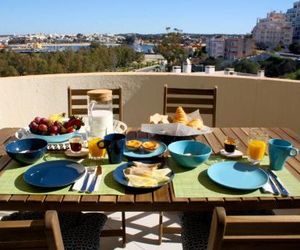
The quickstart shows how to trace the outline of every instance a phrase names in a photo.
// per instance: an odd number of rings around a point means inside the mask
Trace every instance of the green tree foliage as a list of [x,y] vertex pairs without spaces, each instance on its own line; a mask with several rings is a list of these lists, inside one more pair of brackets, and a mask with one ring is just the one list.
[[285,75],[285,79],[286,78],[294,80],[300,80],[300,69],[296,70],[298,71]]
[[134,62],[141,62],[144,58],[144,54],[136,52],[127,46],[111,47],[101,46],[98,44],[92,44],[90,48],[73,51],[69,50],[62,52],[40,53],[20,54],[10,51],[0,51],[0,76],[18,76],[22,75],[45,74],[67,73],[88,72],[116,71],[130,66]]
[[282,58],[273,56],[262,62],[261,63],[261,67],[265,69],[265,75],[268,77],[281,77],[285,75],[296,71],[299,67],[299,66],[296,61],[289,59]]
[[167,60],[169,68],[170,68],[174,65],[181,65],[182,61],[185,59],[186,55],[184,50],[181,44],[182,37],[180,33],[178,32],[171,32],[164,35],[160,43],[157,48],[157,51]]
[[289,49],[292,53],[296,54],[300,54],[300,43],[292,43],[291,45],[290,43]]
[[209,57],[204,60],[200,62],[202,63],[202,64],[206,66],[207,65],[214,65],[216,70],[219,71],[219,70],[223,70],[224,68],[223,64],[224,60],[224,59],[220,57],[220,58]]
[[197,48],[194,52],[193,54],[193,58],[206,59],[207,57],[206,47],[200,47],[202,48]]
[[245,59],[242,60],[234,61],[233,66],[236,72],[248,73],[252,74],[256,74],[260,67],[260,65],[258,63]]

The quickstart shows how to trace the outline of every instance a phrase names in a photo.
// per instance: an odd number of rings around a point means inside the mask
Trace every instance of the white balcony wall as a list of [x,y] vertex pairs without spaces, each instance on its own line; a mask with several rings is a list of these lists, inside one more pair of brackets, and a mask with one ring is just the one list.
[[47,116],[53,113],[67,112],[67,87],[78,88],[114,88],[122,85],[124,96],[124,120],[129,126],[139,127],[141,123],[147,122],[150,115],[157,112],[162,113],[163,105],[163,88],[164,84],[174,87],[199,88],[218,86],[217,126],[222,127],[243,126],[288,127],[300,133],[300,117],[299,113],[300,103],[300,82],[296,81],[264,78],[257,78],[233,76],[216,76],[193,73],[194,74],[156,73],[81,73],[79,74],[68,74],[46,75],[0,78],[1,93],[0,104],[0,127],[18,127],[25,126],[36,116]]

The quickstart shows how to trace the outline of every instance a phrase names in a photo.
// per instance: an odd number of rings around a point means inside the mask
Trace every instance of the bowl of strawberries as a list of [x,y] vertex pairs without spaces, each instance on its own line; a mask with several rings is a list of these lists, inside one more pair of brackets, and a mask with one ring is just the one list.
[[49,143],[58,143],[68,141],[76,132],[77,134],[79,130],[84,124],[82,118],[74,116],[67,118],[64,117],[64,114],[56,114],[49,117],[50,118],[40,117],[35,117],[29,124],[28,128],[22,129],[17,132],[15,136],[19,139],[24,138],[38,138],[46,140]]

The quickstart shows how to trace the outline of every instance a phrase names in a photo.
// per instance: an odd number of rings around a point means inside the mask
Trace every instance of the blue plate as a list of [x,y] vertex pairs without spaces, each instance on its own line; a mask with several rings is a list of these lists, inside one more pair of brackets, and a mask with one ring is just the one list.
[[137,187],[129,186],[126,178],[124,175],[123,170],[127,168],[132,166],[134,164],[131,162],[126,163],[122,164],[114,170],[113,175],[114,179],[120,184],[130,188],[139,189],[154,189],[162,186],[167,184],[167,183],[171,182],[174,176],[174,172],[172,170],[167,176],[169,177],[169,181],[165,183],[160,184],[156,186],[150,187]]
[[247,164],[241,163],[234,161],[230,161],[224,162],[217,163],[211,166],[207,171],[208,176],[215,182],[226,187],[231,188],[242,190],[252,190],[257,189],[263,186],[268,181],[268,177],[266,173],[261,169],[255,166],[252,166]]
[[[134,150],[130,150],[125,147],[124,156],[131,158],[143,159],[155,157],[162,155],[167,149],[167,147],[163,142],[157,141],[160,145],[159,148],[158,148],[152,152],[147,152],[143,150],[142,149],[133,151]],[[156,140],[142,139],[138,139],[143,142],[148,141],[154,141]]]
[[25,172],[23,177],[25,182],[31,185],[39,187],[48,188],[56,188],[66,186],[71,184],[77,180],[85,171],[84,167],[76,162],[68,160],[59,160],[53,161],[45,162],[38,164],[30,168]]

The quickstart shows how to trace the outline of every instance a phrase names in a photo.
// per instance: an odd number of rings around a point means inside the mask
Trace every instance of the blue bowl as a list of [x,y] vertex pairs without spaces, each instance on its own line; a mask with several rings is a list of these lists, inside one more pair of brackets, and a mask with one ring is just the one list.
[[189,168],[194,168],[206,161],[210,156],[212,152],[212,151],[211,147],[206,144],[197,141],[187,140],[182,140],[184,141],[179,141],[171,143],[168,147],[168,149],[172,157],[176,163],[184,167]]
[[35,162],[44,156],[45,152],[46,152],[48,143],[45,140],[41,139],[33,138],[29,138],[27,139],[23,139],[16,141],[14,141],[6,145],[5,149],[8,155],[13,159],[18,162],[22,164],[31,164]]

